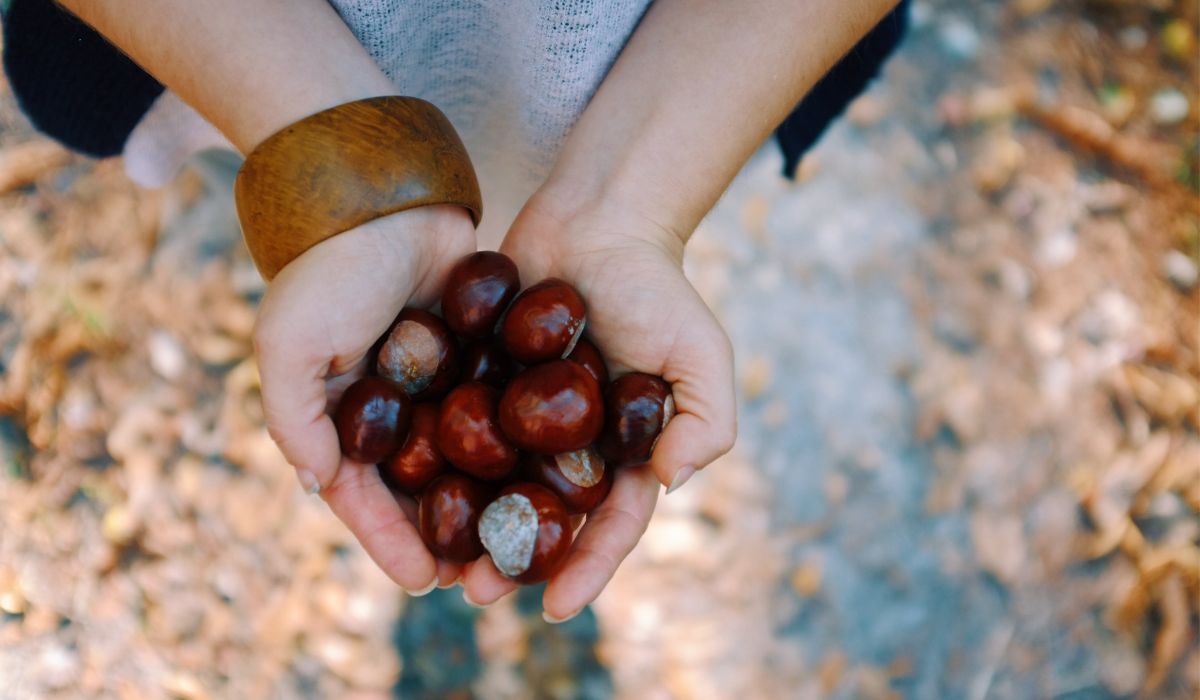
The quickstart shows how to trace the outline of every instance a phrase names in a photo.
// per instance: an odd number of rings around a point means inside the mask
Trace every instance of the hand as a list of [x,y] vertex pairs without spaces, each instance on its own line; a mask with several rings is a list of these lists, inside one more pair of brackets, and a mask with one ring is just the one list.
[[[726,333],[682,273],[683,241],[678,235],[627,207],[597,208],[579,213],[564,213],[547,194],[531,199],[509,232],[501,249],[516,261],[525,287],[547,277],[560,277],[578,288],[588,304],[587,334],[608,360],[612,372],[640,371],[661,376],[672,385],[677,412],[658,441],[649,465],[619,469],[610,497],[586,519],[563,569],[550,581],[543,600],[547,617],[558,621],[569,618],[595,599],[643,534],[654,509],[660,483],[672,490],[732,447],[736,431],[731,348]],[[502,578],[486,556],[466,566],[463,582],[466,598],[478,604],[490,603],[514,589],[516,585]]]
[[445,585],[458,578],[458,568],[433,560],[414,526],[416,505],[409,497],[396,498],[382,482],[376,468],[343,458],[330,412],[346,386],[365,374],[367,353],[405,305],[428,307],[439,297],[450,266],[476,248],[473,225],[467,210],[452,206],[431,206],[413,209],[376,220],[322,242],[286,266],[273,281],[262,301],[254,336],[268,430],[308,491],[320,494],[377,564],[407,592],[426,593],[440,579]]

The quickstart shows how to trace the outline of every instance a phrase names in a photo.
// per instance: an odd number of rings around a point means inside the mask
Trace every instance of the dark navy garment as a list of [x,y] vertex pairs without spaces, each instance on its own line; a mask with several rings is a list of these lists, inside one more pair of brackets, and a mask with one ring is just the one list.
[[[105,39],[50,0],[9,0],[3,18],[3,66],[19,105],[36,128],[70,148],[95,157],[119,155],[130,133],[165,88]],[[775,133],[785,157],[785,174],[792,178],[802,155],[816,142],[827,127],[873,79],[906,32],[909,0],[903,1],[816,85]]]

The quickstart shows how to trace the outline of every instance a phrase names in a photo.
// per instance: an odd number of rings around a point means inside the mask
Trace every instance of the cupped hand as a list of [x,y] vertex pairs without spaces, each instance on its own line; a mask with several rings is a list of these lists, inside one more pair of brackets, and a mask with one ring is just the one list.
[[309,493],[319,493],[384,572],[409,592],[424,593],[440,581],[446,585],[458,577],[458,568],[436,561],[427,550],[413,524],[416,507],[411,498],[394,496],[382,481],[375,466],[357,463],[342,457],[330,413],[345,387],[365,374],[367,353],[404,306],[429,307],[440,295],[448,270],[459,258],[475,250],[474,228],[466,209],[446,205],[417,208],[381,218],[324,241],[287,265],[271,283],[261,303],[254,336],[267,428]]
[[[732,447],[736,432],[731,346],[725,332],[682,273],[683,241],[678,235],[629,209],[599,208],[566,214],[544,199],[534,197],[515,222],[500,249],[516,261],[524,287],[548,277],[560,277],[575,286],[587,301],[587,334],[607,359],[614,377],[631,370],[662,376],[672,387],[677,412],[659,439],[648,465],[618,469],[611,494],[586,520],[575,541],[567,562],[546,588],[544,606],[548,620],[562,620],[571,617],[596,598],[644,532],[655,507],[660,483],[671,491]],[[487,605],[516,587],[499,574],[486,556],[467,565],[462,582],[469,601]]]

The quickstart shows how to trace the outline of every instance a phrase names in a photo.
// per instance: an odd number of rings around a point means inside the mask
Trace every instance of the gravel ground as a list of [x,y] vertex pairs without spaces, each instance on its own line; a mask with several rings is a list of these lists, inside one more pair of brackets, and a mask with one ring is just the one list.
[[793,184],[778,177],[779,155],[767,148],[749,164],[688,247],[687,272],[723,321],[736,347],[741,427],[736,450],[665,500],[641,544],[594,607],[561,627],[541,622],[537,588],[477,612],[452,589],[414,600],[398,595],[322,505],[302,495],[263,430],[248,336],[261,286],[238,241],[226,187],[235,162],[208,157],[164,193],[136,192],[113,163],[89,164],[35,138],[6,101],[0,116],[0,478],[0,697],[763,698],[1190,698],[1200,691],[1200,390],[1196,99],[1195,8],[1182,2],[918,2],[912,37],[881,80],[824,139]]

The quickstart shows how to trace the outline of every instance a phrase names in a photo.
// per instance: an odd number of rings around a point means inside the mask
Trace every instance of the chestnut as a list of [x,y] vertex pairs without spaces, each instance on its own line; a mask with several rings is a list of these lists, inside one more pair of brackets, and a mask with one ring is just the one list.
[[476,342],[466,347],[462,354],[461,382],[479,381],[499,389],[503,388],[518,370],[518,366],[508,355],[499,341],[492,339]]
[[548,278],[526,289],[514,300],[503,320],[501,334],[506,348],[514,359],[526,365],[562,358],[571,352],[583,331],[586,321],[584,301],[577,291],[567,283],[557,278]]
[[465,339],[476,339],[485,337],[494,331],[501,316],[520,288],[518,271],[514,261],[499,252],[480,251],[464,257],[449,271],[441,303],[442,315],[450,329]]
[[603,389],[608,381],[608,374],[605,360],[595,345],[586,339],[579,339],[574,349],[565,358],[581,365],[589,371]]
[[410,422],[411,401],[398,384],[383,378],[369,376],[358,380],[349,386],[343,394],[333,417],[342,453],[354,461],[364,463],[375,463],[381,461],[399,449],[407,434]]
[[565,360],[558,360],[525,369],[510,382],[499,402],[499,424],[504,433],[517,448],[544,454],[555,454],[583,448],[595,440],[603,426],[603,401],[599,385],[587,369],[577,363]]
[[622,376],[613,381],[606,392],[604,429],[597,446],[611,468],[648,461],[660,434],[674,414],[674,401],[670,387],[663,379],[648,374],[635,372]]
[[613,479],[611,470],[606,469],[603,458],[594,447],[588,446],[583,449],[551,455],[531,455],[524,461],[523,476],[530,481],[544,486],[560,498],[570,514],[575,515],[590,512],[606,498],[611,488]]
[[556,572],[566,558],[571,543],[572,531],[569,514],[561,501],[549,490],[539,485],[530,483],[516,483],[502,489],[495,500],[485,508],[478,522],[479,538],[500,573],[510,579],[523,584],[537,583],[546,580]]
[[436,433],[439,411],[437,404],[423,403],[413,406],[411,414],[411,424],[408,436],[398,451],[378,466],[383,480],[392,488],[415,495],[436,477],[446,470],[446,461],[436,445]]
[[438,419],[436,444],[446,459],[456,467],[471,475],[484,480],[497,480],[508,476],[518,464],[518,453],[501,432],[497,419],[498,390],[477,381],[458,386],[446,396],[441,405]]
[[400,312],[379,349],[376,361],[376,373],[399,384],[409,395],[418,400],[442,394],[452,386],[458,375],[458,345],[443,320],[425,310],[407,307]]
[[492,489],[483,483],[459,473],[447,473],[434,480],[425,490],[421,497],[418,512],[418,529],[423,541],[435,557],[449,562],[464,563],[477,559],[484,551],[479,535],[478,524],[481,515],[491,499]]

